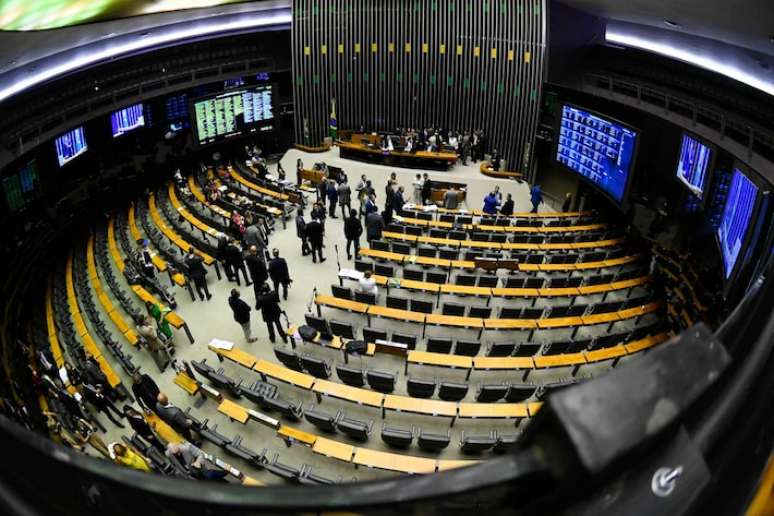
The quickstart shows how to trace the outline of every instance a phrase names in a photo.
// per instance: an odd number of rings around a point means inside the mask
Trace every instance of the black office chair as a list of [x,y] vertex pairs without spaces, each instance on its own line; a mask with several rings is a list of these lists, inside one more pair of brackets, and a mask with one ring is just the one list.
[[407,267],[403,271],[403,278],[407,280],[424,281],[424,272],[420,269],[415,269]]
[[428,352],[439,353],[447,354],[451,352],[452,345],[453,343],[452,339],[435,337],[429,337],[427,343],[426,347]]
[[407,377],[407,391],[410,396],[418,398],[429,398],[433,396],[435,392],[437,384],[435,381]]
[[406,345],[410,351],[416,348],[417,335],[413,335],[405,334],[397,332],[393,332],[391,339],[394,342]]
[[393,296],[388,295],[386,299],[386,307],[403,310],[408,310],[409,299]]
[[351,288],[344,287],[336,285],[331,285],[332,295],[337,298],[349,300],[353,300],[353,294]]
[[351,323],[332,320],[330,322],[330,329],[332,334],[340,337],[352,340],[356,339],[353,325]]
[[374,343],[378,340],[388,340],[388,335],[387,331],[365,327],[364,327],[362,331],[363,339],[368,343]]
[[439,398],[445,401],[459,401],[465,398],[469,387],[467,383],[441,382],[439,386],[438,395]]
[[466,305],[459,304],[455,303],[444,303],[442,306],[442,314],[444,315],[461,317],[465,315]]
[[481,346],[481,342],[477,341],[457,340],[454,352],[455,355],[469,356],[472,357],[478,355]]

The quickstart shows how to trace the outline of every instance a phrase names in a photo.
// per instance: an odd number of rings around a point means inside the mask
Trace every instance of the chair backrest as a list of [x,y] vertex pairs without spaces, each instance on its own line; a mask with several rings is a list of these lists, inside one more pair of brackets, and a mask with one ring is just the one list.
[[392,245],[392,252],[405,255],[411,255],[411,247],[409,244],[394,242]]
[[413,430],[408,430],[383,426],[381,436],[383,441],[389,446],[394,448],[403,449],[408,448],[412,443],[414,437]]
[[511,384],[505,396],[505,401],[512,403],[517,402],[521,402],[528,399],[534,395],[536,391],[536,386],[530,385]]
[[448,433],[446,435],[442,434],[428,433],[422,432],[421,430],[417,441],[420,448],[426,451],[437,451],[447,448],[450,442],[450,437]]
[[418,269],[407,267],[403,271],[403,278],[407,280],[424,281],[424,270]]
[[369,370],[366,374],[367,381],[372,390],[384,393],[390,393],[394,391],[396,375],[395,374],[378,371]]
[[407,310],[409,302],[408,299],[400,297],[392,296],[388,295],[386,299],[386,306],[389,308],[399,309],[403,310]]
[[421,236],[423,231],[422,227],[410,225],[411,226],[405,226],[405,230],[406,234],[416,236]]
[[437,250],[435,247],[424,245],[420,245],[417,250],[418,256],[434,258],[437,256]]
[[521,318],[528,319],[538,319],[542,317],[545,308],[541,307],[532,308],[526,307],[528,308],[523,308],[521,314]]
[[446,284],[447,280],[447,274],[438,272],[426,272],[425,276],[427,282],[437,284]]
[[351,438],[360,441],[366,441],[370,434],[373,425],[373,421],[365,422],[358,420],[347,418],[341,418],[337,425],[337,429]]
[[330,320],[330,325],[331,333],[340,337],[348,339],[355,339],[354,327],[351,323],[334,320]]
[[516,319],[520,318],[522,311],[522,307],[501,307],[499,317],[503,319]]
[[337,375],[342,382],[348,385],[359,387],[363,387],[365,384],[363,370],[341,365],[337,365],[336,368]]
[[475,286],[477,280],[476,276],[461,274],[457,274],[455,278],[455,284],[463,286]]
[[545,355],[555,355],[568,353],[572,343],[571,341],[558,341],[545,345],[543,353]]
[[460,340],[458,339],[454,350],[454,354],[458,355],[467,356],[474,356],[478,355],[481,345],[481,341],[476,341]]
[[324,412],[310,409],[307,409],[304,413],[305,419],[310,423],[325,432],[330,433],[336,433],[336,417]]
[[370,248],[376,250],[381,251],[385,251],[389,252],[390,250],[390,246],[389,242],[381,240],[372,240],[370,244]]
[[465,231],[458,231],[454,230],[456,231],[450,231],[448,234],[448,238],[454,240],[466,240],[466,235]]
[[443,247],[439,249],[439,257],[442,259],[454,260],[458,259],[459,255],[459,250],[454,248],[447,247]]
[[468,312],[468,316],[474,318],[478,318],[487,319],[491,316],[492,308],[490,307],[471,306]]
[[482,275],[484,276],[479,276],[478,281],[478,287],[493,288],[497,286],[499,279],[497,276],[491,275]]
[[466,305],[455,303],[444,303],[442,306],[442,315],[457,316],[462,317],[465,313]]
[[467,383],[441,382],[438,391],[438,397],[443,400],[448,401],[461,401],[467,394],[469,387]]
[[376,295],[372,293],[367,293],[356,291],[355,294],[355,301],[372,305],[376,304]]
[[378,263],[374,264],[374,271],[376,275],[384,276],[389,278],[394,276],[394,266]]
[[410,299],[410,311],[417,312],[429,314],[433,312],[433,302],[429,301],[420,300],[414,299]]
[[374,263],[358,259],[355,259],[355,270],[362,272],[370,271],[373,272],[374,268]]
[[387,340],[388,335],[386,331],[367,327],[364,327],[362,331],[363,336],[363,340],[369,343],[374,343],[378,340]]
[[448,230],[436,228],[431,228],[429,232],[429,236],[435,238],[439,238],[444,239],[449,238]]
[[337,298],[349,300],[353,300],[353,294],[351,288],[339,286],[340,285],[331,285],[332,295]]
[[275,346],[274,350],[275,356],[287,367],[294,370],[298,371],[302,371],[303,369],[298,356],[295,352],[281,348],[276,348]]
[[538,342],[525,342],[517,344],[516,348],[513,353],[513,356],[522,357],[529,356],[533,356],[538,353],[542,349],[542,344]]
[[429,398],[434,395],[437,385],[435,381],[420,379],[416,379],[409,377],[407,380],[407,391],[410,396],[420,398]]
[[489,240],[489,233],[483,232],[473,232],[471,235],[471,239],[475,241],[486,242],[490,241]]
[[325,334],[330,334],[330,329],[328,323],[326,319],[322,317],[315,316],[311,314],[307,313],[305,317],[306,324],[310,326],[319,332]]
[[452,345],[453,343],[452,339],[434,337],[430,337],[427,341],[427,352],[442,353],[447,354],[451,352]]
[[308,373],[317,378],[326,379],[330,377],[330,365],[322,359],[308,355],[302,355],[300,359],[301,364]]
[[395,332],[393,332],[391,339],[394,343],[395,342],[407,345],[409,350],[414,350],[416,347],[416,342],[417,338],[416,335],[412,335]]
[[492,449],[493,453],[505,453],[509,451],[514,448],[519,437],[517,434],[510,434],[506,435],[498,435],[496,443]]
[[504,398],[508,391],[508,385],[494,384],[482,384],[476,396],[476,401],[480,403],[489,403],[498,401],[503,398]]
[[386,229],[390,232],[397,233],[404,233],[404,230],[405,226],[402,226],[404,225],[392,222],[391,223],[387,225]]
[[478,454],[493,447],[497,443],[497,438],[491,435],[487,436],[469,436],[465,435],[463,430],[463,432],[460,443],[460,451],[467,454]]
[[523,288],[524,284],[525,278],[521,277],[506,277],[505,280],[505,288]]
[[516,343],[512,342],[493,342],[489,347],[487,351],[487,356],[496,357],[503,357],[510,356],[514,352],[516,347]]

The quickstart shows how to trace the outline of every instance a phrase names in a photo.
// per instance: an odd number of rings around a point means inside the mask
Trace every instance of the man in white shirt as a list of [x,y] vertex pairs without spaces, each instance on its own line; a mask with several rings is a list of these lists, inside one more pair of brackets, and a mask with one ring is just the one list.
[[370,271],[366,271],[363,277],[358,282],[358,288],[361,293],[369,294],[373,294],[374,296],[378,296],[378,288],[376,285],[376,281],[371,277],[372,275]]

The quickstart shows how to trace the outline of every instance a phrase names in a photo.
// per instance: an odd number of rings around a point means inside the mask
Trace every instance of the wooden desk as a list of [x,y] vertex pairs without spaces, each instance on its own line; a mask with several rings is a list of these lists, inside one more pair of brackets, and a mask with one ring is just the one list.
[[385,396],[383,408],[387,410],[436,416],[455,417],[457,413],[457,404],[454,402],[415,398],[388,394]]
[[619,312],[604,312],[606,313],[601,313],[584,316],[581,317],[583,325],[590,325],[613,322],[619,320]]
[[533,357],[473,357],[473,368],[476,370],[504,370],[527,369],[533,369],[535,366],[533,361]]
[[657,311],[661,305],[661,301],[655,301],[657,302],[652,302],[645,305],[627,309],[619,311],[618,314],[620,319],[623,319],[635,317],[649,313]]
[[663,333],[658,335],[645,337],[645,338],[625,344],[624,346],[628,354],[633,354],[643,350],[648,349],[669,339],[669,334]]
[[284,425],[281,425],[277,432],[277,436],[288,442],[298,442],[305,445],[314,447],[318,439],[318,436],[295,428]]
[[538,289],[539,295],[542,297],[573,297],[579,295],[578,288],[570,287],[565,288],[544,288]]
[[325,438],[317,435],[315,441],[312,447],[313,452],[324,456],[333,458],[347,462],[351,462],[351,461],[356,449],[354,446],[344,443]]
[[481,287],[447,284],[442,284],[440,288],[441,293],[459,295],[488,296],[492,295],[494,289],[487,287]]
[[531,402],[527,404],[527,405],[530,416],[530,417],[534,417],[540,409],[544,403],[540,402]]
[[475,328],[479,329],[484,327],[484,320],[479,318],[443,315],[441,314],[427,314],[425,320],[426,324],[440,325],[447,326],[470,328]]
[[264,487],[267,485],[266,484],[260,481],[248,476],[244,476],[242,479],[242,485],[248,487]]
[[368,248],[361,248],[359,252],[361,256],[365,256],[392,261],[399,263],[403,263],[404,259],[407,255],[385,251]]
[[459,355],[455,355],[420,351],[409,351],[406,361],[410,364],[426,365],[464,369],[470,369],[473,364],[473,358]]
[[585,351],[586,358],[587,362],[599,362],[619,358],[627,354],[625,347],[620,344],[615,346],[600,349],[591,351]]
[[459,418],[520,418],[529,417],[527,406],[525,403],[471,403],[459,402]]
[[484,328],[487,329],[497,330],[504,329],[533,329],[537,328],[537,320],[533,319],[484,319]]
[[481,462],[477,460],[437,460],[437,471],[442,471],[475,465]]
[[458,158],[455,152],[435,152],[417,151],[413,153],[400,151],[384,151],[379,148],[374,148],[348,142],[338,141],[339,153],[341,158],[380,163],[389,166],[445,170],[454,165]]
[[538,319],[537,322],[538,328],[543,329],[577,326],[583,324],[583,321],[581,317],[573,316],[571,317],[564,317],[546,318]]
[[220,357],[226,358],[251,370],[258,360],[254,356],[237,348],[227,350],[211,347],[208,348]]
[[436,460],[434,459],[389,453],[365,448],[356,448],[352,463],[373,468],[415,474],[425,474],[435,472],[436,466]]
[[498,288],[492,288],[492,293],[494,296],[509,297],[537,297],[539,293],[538,289],[532,288]]
[[581,365],[586,363],[586,356],[582,353],[564,353],[566,354],[550,355],[540,355],[534,357],[535,368],[545,368],[571,366]]
[[405,310],[389,308],[387,307],[375,305],[370,305],[368,309],[368,315],[370,315],[400,320],[420,323],[424,323],[426,315],[427,314]]
[[361,388],[354,387],[339,383],[319,379],[315,381],[312,391],[318,395],[324,395],[367,406],[381,408],[385,394]]
[[441,289],[441,285],[434,283],[430,283],[421,281],[401,279],[400,282],[400,287],[403,288],[413,290],[419,290],[433,293],[437,293]]
[[280,365],[262,359],[255,362],[253,369],[261,374],[307,390],[311,389],[315,382],[315,378],[310,375],[292,370]]
[[190,395],[195,395],[199,390],[199,386],[198,382],[183,372],[178,372],[175,378],[174,383],[180,387]]
[[249,418],[247,410],[235,403],[229,400],[223,400],[218,407],[218,411],[233,420],[245,425]]
[[189,189],[197,200],[203,205],[208,207],[208,208],[226,219],[230,219],[231,216],[231,212],[220,207],[220,206],[209,203],[194,178],[193,174],[188,177],[188,183]]
[[322,294],[317,294],[315,298],[315,304],[319,305],[351,311],[357,313],[366,313],[370,305],[364,303],[343,299],[328,295]]

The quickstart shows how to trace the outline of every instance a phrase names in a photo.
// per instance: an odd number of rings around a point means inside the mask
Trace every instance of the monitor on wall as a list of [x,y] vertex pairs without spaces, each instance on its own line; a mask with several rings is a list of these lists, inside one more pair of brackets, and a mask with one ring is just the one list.
[[570,104],[564,104],[562,108],[554,160],[580,175],[599,189],[616,203],[622,203],[627,190],[635,159],[638,141],[638,131],[613,119]]
[[274,84],[265,84],[222,93],[211,97],[207,97],[193,101],[193,110],[197,135],[197,142],[201,145],[213,143],[243,134],[268,131],[274,129],[273,98]]
[[739,264],[748,243],[759,194],[758,188],[749,177],[746,169],[741,164],[735,164],[733,170],[726,200],[716,235],[720,250],[724,278],[728,281]]
[[84,153],[88,150],[87,144],[84,130],[82,126],[71,130],[55,139],[55,144],[59,166],[63,166],[72,160]]
[[145,125],[144,105],[140,103],[113,112],[110,117],[111,121],[112,134],[114,138]]
[[678,158],[676,176],[693,194],[701,200],[704,200],[709,177],[712,169],[715,152],[715,148],[694,135],[685,132],[682,136],[681,146]]

